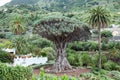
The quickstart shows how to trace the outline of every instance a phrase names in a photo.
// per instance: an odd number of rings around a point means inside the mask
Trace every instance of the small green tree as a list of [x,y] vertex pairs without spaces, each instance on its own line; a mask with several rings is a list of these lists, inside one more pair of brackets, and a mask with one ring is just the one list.
[[101,36],[103,44],[104,43],[108,43],[109,42],[109,38],[113,37],[112,36],[112,32],[105,30],[101,32]]
[[54,65],[53,66],[53,71],[56,72],[61,72],[65,70],[70,69],[72,68],[69,63],[67,59],[66,60],[66,56],[65,52],[66,53],[65,49],[68,43],[72,41],[79,40],[83,40],[86,38],[84,37],[89,37],[90,33],[89,28],[85,25],[84,25],[81,23],[80,23],[76,20],[60,15],[51,15],[53,16],[49,15],[49,17],[47,14],[47,17],[43,17],[42,20],[41,20],[37,23],[36,24],[34,28],[34,31],[33,32],[38,34],[52,41],[55,47],[56,55],[56,61]]

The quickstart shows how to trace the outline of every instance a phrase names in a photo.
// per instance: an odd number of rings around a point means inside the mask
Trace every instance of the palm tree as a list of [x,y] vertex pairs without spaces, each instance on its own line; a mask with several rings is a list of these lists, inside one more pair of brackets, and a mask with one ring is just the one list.
[[16,54],[26,54],[27,46],[27,40],[22,36],[19,36],[15,37],[12,41],[12,45],[16,50]]
[[23,17],[18,16],[20,17],[16,17],[11,21],[10,25],[11,23],[11,30],[15,35],[19,35],[23,33],[25,30],[25,24],[23,19],[21,18]]
[[107,27],[110,21],[109,16],[110,18],[110,15],[108,11],[104,8],[100,6],[97,7],[91,10],[90,11],[89,23],[92,27],[93,28],[97,27],[98,29],[98,48],[99,52],[97,53],[99,53],[98,66],[99,71],[101,68],[101,28],[103,28]]

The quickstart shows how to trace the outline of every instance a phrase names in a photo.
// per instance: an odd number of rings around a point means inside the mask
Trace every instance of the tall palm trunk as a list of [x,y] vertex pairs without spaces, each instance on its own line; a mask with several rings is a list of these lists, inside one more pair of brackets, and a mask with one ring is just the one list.
[[98,51],[99,49],[98,55],[99,53],[98,62],[98,68],[100,71],[101,67],[101,27],[99,25],[98,30]]

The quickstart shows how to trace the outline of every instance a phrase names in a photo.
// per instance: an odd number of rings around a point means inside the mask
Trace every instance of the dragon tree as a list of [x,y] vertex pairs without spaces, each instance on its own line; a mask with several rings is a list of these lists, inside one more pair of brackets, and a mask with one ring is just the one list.
[[72,69],[72,67],[69,63],[66,57],[66,52],[65,50],[68,43],[73,41],[82,40],[86,39],[86,36],[88,39],[90,35],[90,31],[88,27],[82,23],[81,23],[78,21],[74,19],[63,16],[57,16],[53,15],[55,16],[48,16],[43,18],[35,24],[33,31],[33,33],[36,33],[43,37],[48,39],[49,40],[53,42],[55,49],[57,56],[56,54],[56,59],[55,63],[52,68],[52,71],[55,72],[61,72],[65,70]]

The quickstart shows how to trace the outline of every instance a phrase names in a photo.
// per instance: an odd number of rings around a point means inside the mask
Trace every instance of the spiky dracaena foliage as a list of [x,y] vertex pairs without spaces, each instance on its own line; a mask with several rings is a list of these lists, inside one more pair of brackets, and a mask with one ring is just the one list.
[[54,42],[68,42],[76,40],[84,40],[86,36],[87,37],[91,36],[90,35],[90,32],[88,27],[82,23],[81,23],[74,19],[71,19],[67,17],[59,15],[55,15],[53,16],[49,16],[45,17],[41,20],[35,25],[34,30],[33,32],[36,33],[40,34],[41,36],[46,38]]
[[99,61],[98,59],[99,63],[98,61],[99,65],[98,63],[99,70],[101,67],[101,28],[103,28],[107,27],[109,22],[110,22],[110,18],[109,20],[110,15],[108,11],[102,7],[100,6],[99,6],[91,10],[90,11],[90,16],[88,20],[89,20],[89,24],[94,28],[97,27],[98,29],[98,41],[99,55]]
[[41,18],[43,19],[41,20],[35,25],[34,29],[34,33],[37,33],[43,37],[44,37],[50,40],[54,43],[55,47],[56,55],[57,53],[56,58],[56,62],[53,66],[53,70],[56,72],[61,72],[67,69],[71,69],[72,68],[68,62],[66,58],[65,49],[68,42],[78,40],[82,40],[86,39],[87,36],[87,39],[90,35],[90,32],[88,27],[87,26],[82,24],[83,23],[80,23],[76,20],[60,15],[56,15],[52,16],[49,15],[49,16]]

